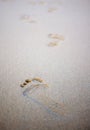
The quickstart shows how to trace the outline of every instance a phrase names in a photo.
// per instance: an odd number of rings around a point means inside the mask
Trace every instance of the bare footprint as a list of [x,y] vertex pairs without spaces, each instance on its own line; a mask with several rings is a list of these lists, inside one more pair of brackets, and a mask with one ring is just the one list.
[[22,15],[20,18],[21,20],[29,23],[36,23],[36,19],[35,21],[31,16],[27,15]]
[[58,46],[58,43],[56,42],[51,42],[47,45],[50,47]]
[[[37,84],[35,85],[46,85],[44,86],[48,87],[48,84],[42,79],[38,77],[35,77],[31,79],[26,79],[24,83],[19,85],[21,86],[20,87],[24,88],[22,87],[24,87],[29,83],[36,83],[33,85]],[[36,81],[38,82],[35,82]]]
[[64,41],[64,36],[63,35],[55,34],[49,34],[48,37],[54,39],[60,40]]

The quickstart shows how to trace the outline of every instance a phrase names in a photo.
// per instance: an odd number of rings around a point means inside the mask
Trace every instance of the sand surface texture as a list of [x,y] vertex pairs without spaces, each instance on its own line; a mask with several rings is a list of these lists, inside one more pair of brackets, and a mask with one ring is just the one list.
[[90,126],[90,74],[90,60],[89,25],[89,11],[90,13],[89,4],[90,6],[89,0],[0,0],[0,130],[89,130]]

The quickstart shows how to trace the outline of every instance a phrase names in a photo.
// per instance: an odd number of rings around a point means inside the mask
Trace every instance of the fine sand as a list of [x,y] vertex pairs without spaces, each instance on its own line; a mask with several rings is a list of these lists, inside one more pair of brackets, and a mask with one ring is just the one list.
[[[89,0],[0,0],[0,130],[89,130],[90,126],[90,89],[90,60],[89,25]],[[26,79],[31,80],[25,83]],[[34,78],[39,78],[36,82]],[[20,88],[20,84],[25,85]],[[33,82],[30,81],[33,79]]]

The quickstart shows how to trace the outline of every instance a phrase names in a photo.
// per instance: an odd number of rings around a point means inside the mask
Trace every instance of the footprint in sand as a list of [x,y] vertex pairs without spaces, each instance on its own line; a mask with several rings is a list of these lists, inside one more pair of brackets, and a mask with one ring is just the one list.
[[[52,112],[52,114],[61,115],[66,116],[68,114],[66,108],[65,108],[63,103],[59,102],[58,102],[54,100],[48,96],[47,97],[46,93],[42,93],[46,91],[39,91],[39,93],[37,92],[38,90],[38,88],[43,87],[48,87],[47,83],[42,79],[38,77],[33,77],[35,78],[27,79],[26,79],[22,85],[19,86],[23,87],[26,86],[29,82],[31,85],[25,89],[24,88],[23,95],[25,96],[31,100],[35,101],[35,103],[38,103],[39,106],[41,104],[46,107],[45,108],[47,107],[48,110]],[[32,82],[37,82],[33,84],[32,83]]]
[[48,37],[54,39],[60,40],[64,41],[64,36],[63,35],[55,34],[51,34],[53,33],[49,34],[48,33]]
[[52,34],[48,34],[48,38],[52,39],[54,41],[51,41],[48,45],[49,47],[53,47],[58,46],[60,41],[64,41],[64,36],[63,35],[55,34],[54,34],[50,33]]
[[29,15],[22,15],[20,18],[21,20],[26,22],[29,23],[34,23],[38,22]]
[[[38,77],[35,77],[31,79],[26,79],[23,84],[20,84],[20,87],[22,87],[22,88],[25,87],[26,85],[30,83],[36,83],[34,85],[36,85],[36,86],[40,84],[41,85],[42,84],[43,85],[43,84],[46,85],[48,87],[48,84],[42,79]],[[32,85],[33,85],[33,84]]]
[[58,42],[54,41],[55,42],[51,42],[47,45],[50,47],[58,46]]

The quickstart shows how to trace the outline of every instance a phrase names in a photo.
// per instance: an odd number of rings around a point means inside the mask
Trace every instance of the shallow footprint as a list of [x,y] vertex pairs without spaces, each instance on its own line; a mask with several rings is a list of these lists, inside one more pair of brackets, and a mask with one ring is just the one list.
[[51,42],[47,45],[50,47],[53,47],[58,46],[58,43],[56,42]]
[[23,84],[20,84],[20,87],[24,88],[26,86],[30,83],[36,83],[31,85],[35,86],[34,85],[36,86],[41,85],[41,84],[46,86],[47,88],[48,86],[48,84],[42,79],[38,77],[35,77],[31,79],[26,79]]
[[30,15],[22,15],[20,18],[21,20],[29,23],[36,23],[36,19],[35,21]]
[[60,40],[64,41],[64,36],[63,35],[55,34],[51,34],[53,33],[49,34],[48,33],[48,37],[54,39]]

